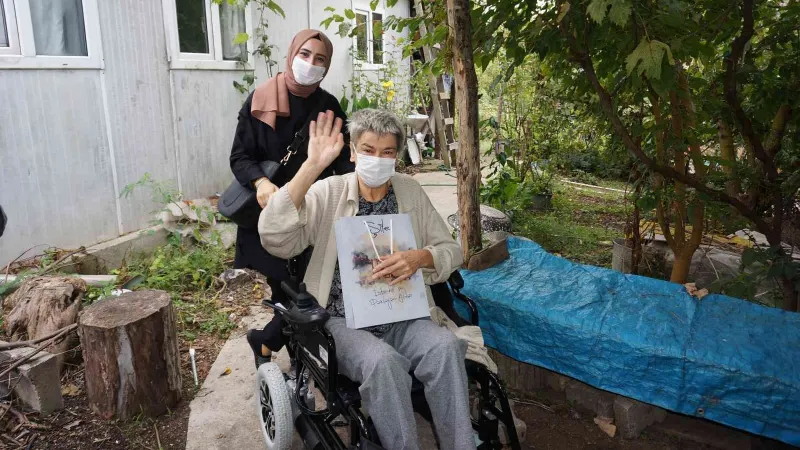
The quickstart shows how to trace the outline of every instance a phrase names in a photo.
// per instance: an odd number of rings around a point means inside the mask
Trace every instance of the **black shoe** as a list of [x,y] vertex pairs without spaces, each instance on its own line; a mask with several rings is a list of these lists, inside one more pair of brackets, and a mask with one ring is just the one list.
[[271,362],[271,355],[266,357],[262,355],[261,350],[261,345],[262,339],[260,339],[259,333],[263,333],[263,330],[257,329],[249,329],[246,336],[249,345],[253,351],[256,369],[258,369],[262,364],[266,363]]

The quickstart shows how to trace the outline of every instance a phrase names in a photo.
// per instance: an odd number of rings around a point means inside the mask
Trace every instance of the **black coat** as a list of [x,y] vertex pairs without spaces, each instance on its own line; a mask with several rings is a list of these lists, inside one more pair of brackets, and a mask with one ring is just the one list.
[[[240,110],[230,158],[231,171],[241,184],[252,186],[253,181],[264,176],[258,166],[259,162],[269,160],[279,162],[287,153],[286,148],[292,143],[295,133],[301,129],[307,120],[309,114],[318,100],[323,102],[324,110],[331,110],[346,122],[346,116],[335,97],[319,87],[308,99],[289,95],[291,117],[277,117],[275,129],[253,117],[251,113],[252,93],[247,99]],[[287,279],[286,261],[268,254],[261,245],[259,236],[256,230],[239,228],[237,233],[236,254],[234,264],[237,268],[252,268],[277,281]],[[298,153],[291,157],[288,164],[280,168],[272,181],[276,186],[281,187],[294,177],[306,158],[306,144]],[[348,173],[354,171],[354,164],[349,161],[349,134],[344,131],[345,145],[340,155],[321,175],[320,180],[332,175]]]

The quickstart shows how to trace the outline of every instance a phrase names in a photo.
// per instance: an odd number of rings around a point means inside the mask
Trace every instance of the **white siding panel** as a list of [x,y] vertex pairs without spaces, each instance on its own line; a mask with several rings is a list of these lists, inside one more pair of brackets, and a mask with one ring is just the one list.
[[[110,132],[113,143],[119,192],[128,184],[138,181],[145,173],[150,173],[153,179],[164,181],[170,180],[177,188],[177,172],[174,143],[165,34],[160,0],[119,0],[112,2],[99,2],[105,61],[105,72],[109,112]],[[148,225],[152,217],[152,212],[159,207],[152,202],[150,190],[138,189],[129,197],[120,199],[122,222],[124,232],[136,230]]]
[[0,70],[0,201],[9,219],[8,227],[0,242],[0,264],[6,263],[30,247],[44,245],[72,248],[112,238],[117,235],[117,222],[110,161],[103,114],[99,72],[90,70]]
[[173,73],[175,86],[175,101],[177,114],[178,152],[182,190],[188,199],[212,195],[223,190],[233,179],[229,163],[230,150],[237,122],[237,114],[246,98],[233,87],[233,80],[241,81],[242,73],[237,71],[177,70]]

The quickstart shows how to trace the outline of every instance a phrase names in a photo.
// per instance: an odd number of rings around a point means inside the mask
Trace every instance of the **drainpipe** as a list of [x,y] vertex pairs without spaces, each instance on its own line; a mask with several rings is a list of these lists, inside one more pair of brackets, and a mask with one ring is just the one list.
[[307,0],[307,15],[308,27],[306,28],[312,28],[311,23],[311,0]]

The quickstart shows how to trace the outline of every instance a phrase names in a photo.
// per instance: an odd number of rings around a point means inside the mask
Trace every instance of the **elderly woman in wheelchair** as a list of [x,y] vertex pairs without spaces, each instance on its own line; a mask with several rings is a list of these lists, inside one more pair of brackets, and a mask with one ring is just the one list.
[[[315,182],[321,171],[343,151],[342,122],[329,111],[310,124],[307,158],[295,177],[271,198],[261,215],[258,228],[263,246],[273,255],[289,259],[301,254],[310,245],[314,250],[306,263],[302,284],[283,284],[294,305],[270,305],[284,315],[291,344],[288,348],[296,366],[296,377],[288,382],[295,398],[291,403],[295,410],[287,425],[286,390],[275,389],[283,379],[272,362],[259,368],[259,404],[266,443],[272,448],[289,448],[294,422],[308,448],[362,448],[419,449],[412,397],[412,382],[423,384],[425,409],[433,424],[440,449],[464,449],[477,448],[470,412],[465,356],[467,345],[447,329],[426,318],[356,329],[347,328],[334,226],[340,217],[386,214],[409,214],[418,249],[393,252],[373,268],[372,281],[389,276],[394,284],[409,278],[420,269],[427,285],[444,284],[462,263],[461,250],[418,182],[394,171],[397,154],[405,142],[404,127],[391,112],[371,109],[358,111],[349,122],[351,141],[350,158],[356,165],[356,172]],[[309,374],[326,397],[327,409],[319,413],[308,405]],[[330,423],[341,414],[350,424],[350,447],[344,447]],[[370,416],[366,422],[357,406],[363,405]],[[431,290],[426,287],[430,306],[434,304]],[[348,395],[347,383],[359,386]]]

